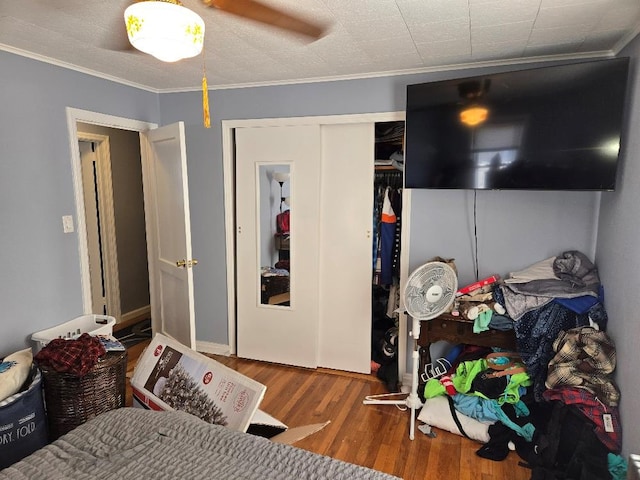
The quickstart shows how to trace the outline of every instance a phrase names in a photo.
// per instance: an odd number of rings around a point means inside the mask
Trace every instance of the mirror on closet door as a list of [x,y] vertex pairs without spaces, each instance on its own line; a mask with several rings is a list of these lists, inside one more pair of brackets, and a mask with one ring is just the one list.
[[290,272],[290,236],[291,170],[289,164],[264,164],[259,166],[258,174],[259,178],[259,202],[260,222],[259,226],[260,256],[260,292],[261,304],[283,307],[289,307],[291,291]]

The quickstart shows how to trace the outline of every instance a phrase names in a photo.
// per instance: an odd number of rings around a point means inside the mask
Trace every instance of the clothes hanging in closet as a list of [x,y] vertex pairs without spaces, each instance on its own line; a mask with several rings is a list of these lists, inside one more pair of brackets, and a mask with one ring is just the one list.
[[399,276],[400,235],[402,203],[401,199],[402,173],[396,171],[376,173],[374,209],[373,264],[373,283],[377,285],[392,285]]

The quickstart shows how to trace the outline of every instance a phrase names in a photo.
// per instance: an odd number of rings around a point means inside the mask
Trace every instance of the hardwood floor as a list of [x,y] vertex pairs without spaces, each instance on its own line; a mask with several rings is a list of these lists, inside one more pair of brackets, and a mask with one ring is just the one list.
[[[384,385],[373,376],[341,372],[325,369],[312,370],[222,356],[208,356],[267,386],[265,397],[259,408],[292,427],[331,420],[324,429],[296,443],[297,447],[392,474],[407,480],[427,479],[432,480],[525,480],[530,478],[530,471],[518,465],[520,459],[514,451],[504,461],[496,462],[478,457],[475,452],[481,444],[441,430],[436,430],[437,438],[430,438],[417,431],[414,441],[409,440],[409,413],[391,405],[362,405],[362,399],[368,395],[385,393]],[[131,375],[138,357],[147,343],[132,346],[129,350],[127,377]],[[131,405],[130,389],[128,388],[127,405]]]

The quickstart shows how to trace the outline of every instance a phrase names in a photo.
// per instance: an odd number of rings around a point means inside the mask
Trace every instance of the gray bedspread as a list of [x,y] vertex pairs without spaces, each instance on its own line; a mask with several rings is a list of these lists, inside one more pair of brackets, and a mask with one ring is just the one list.
[[20,480],[25,479],[136,479],[172,479],[261,480],[280,479],[284,480],[305,479],[357,480],[361,479],[390,480],[396,477],[286,445],[275,443],[263,438],[206,423],[195,417],[182,412],[157,412],[134,408],[124,408],[100,415],[12,466],[0,472],[0,479]]

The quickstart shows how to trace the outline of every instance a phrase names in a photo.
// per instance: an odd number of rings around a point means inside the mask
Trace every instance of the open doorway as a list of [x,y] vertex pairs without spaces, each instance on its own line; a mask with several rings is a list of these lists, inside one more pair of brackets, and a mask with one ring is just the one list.
[[[173,338],[191,348],[196,348],[193,275],[192,268],[198,263],[192,256],[186,147],[184,123],[180,122],[158,128],[155,124],[66,107],[77,218],[77,232],[84,313],[91,313],[92,308],[90,264],[79,143],[80,139],[78,129],[80,124],[111,128],[113,134],[123,131],[135,132],[140,144],[140,155],[134,162],[141,163],[144,216],[148,270],[147,274],[152,333],[160,333]],[[122,259],[118,252],[118,263],[122,266]],[[122,292],[122,276],[118,275]],[[114,177],[114,185],[121,183]]]
[[150,318],[149,277],[146,235],[139,133],[137,132],[78,122],[77,126],[82,174],[90,279],[92,298],[92,313],[111,315],[115,317],[120,328]]
[[125,328],[150,317],[149,276],[143,193],[142,166],[140,150],[140,132],[154,128],[154,124],[72,109],[67,110],[76,198],[78,233],[83,295],[84,313],[106,314],[117,318],[117,328]]
[[109,137],[93,135],[83,133],[79,143],[80,158],[81,162],[86,231],[89,257],[89,266],[91,290],[91,314],[108,315],[120,320],[121,312],[117,256],[113,210],[113,200],[110,169],[110,156],[108,151]]

